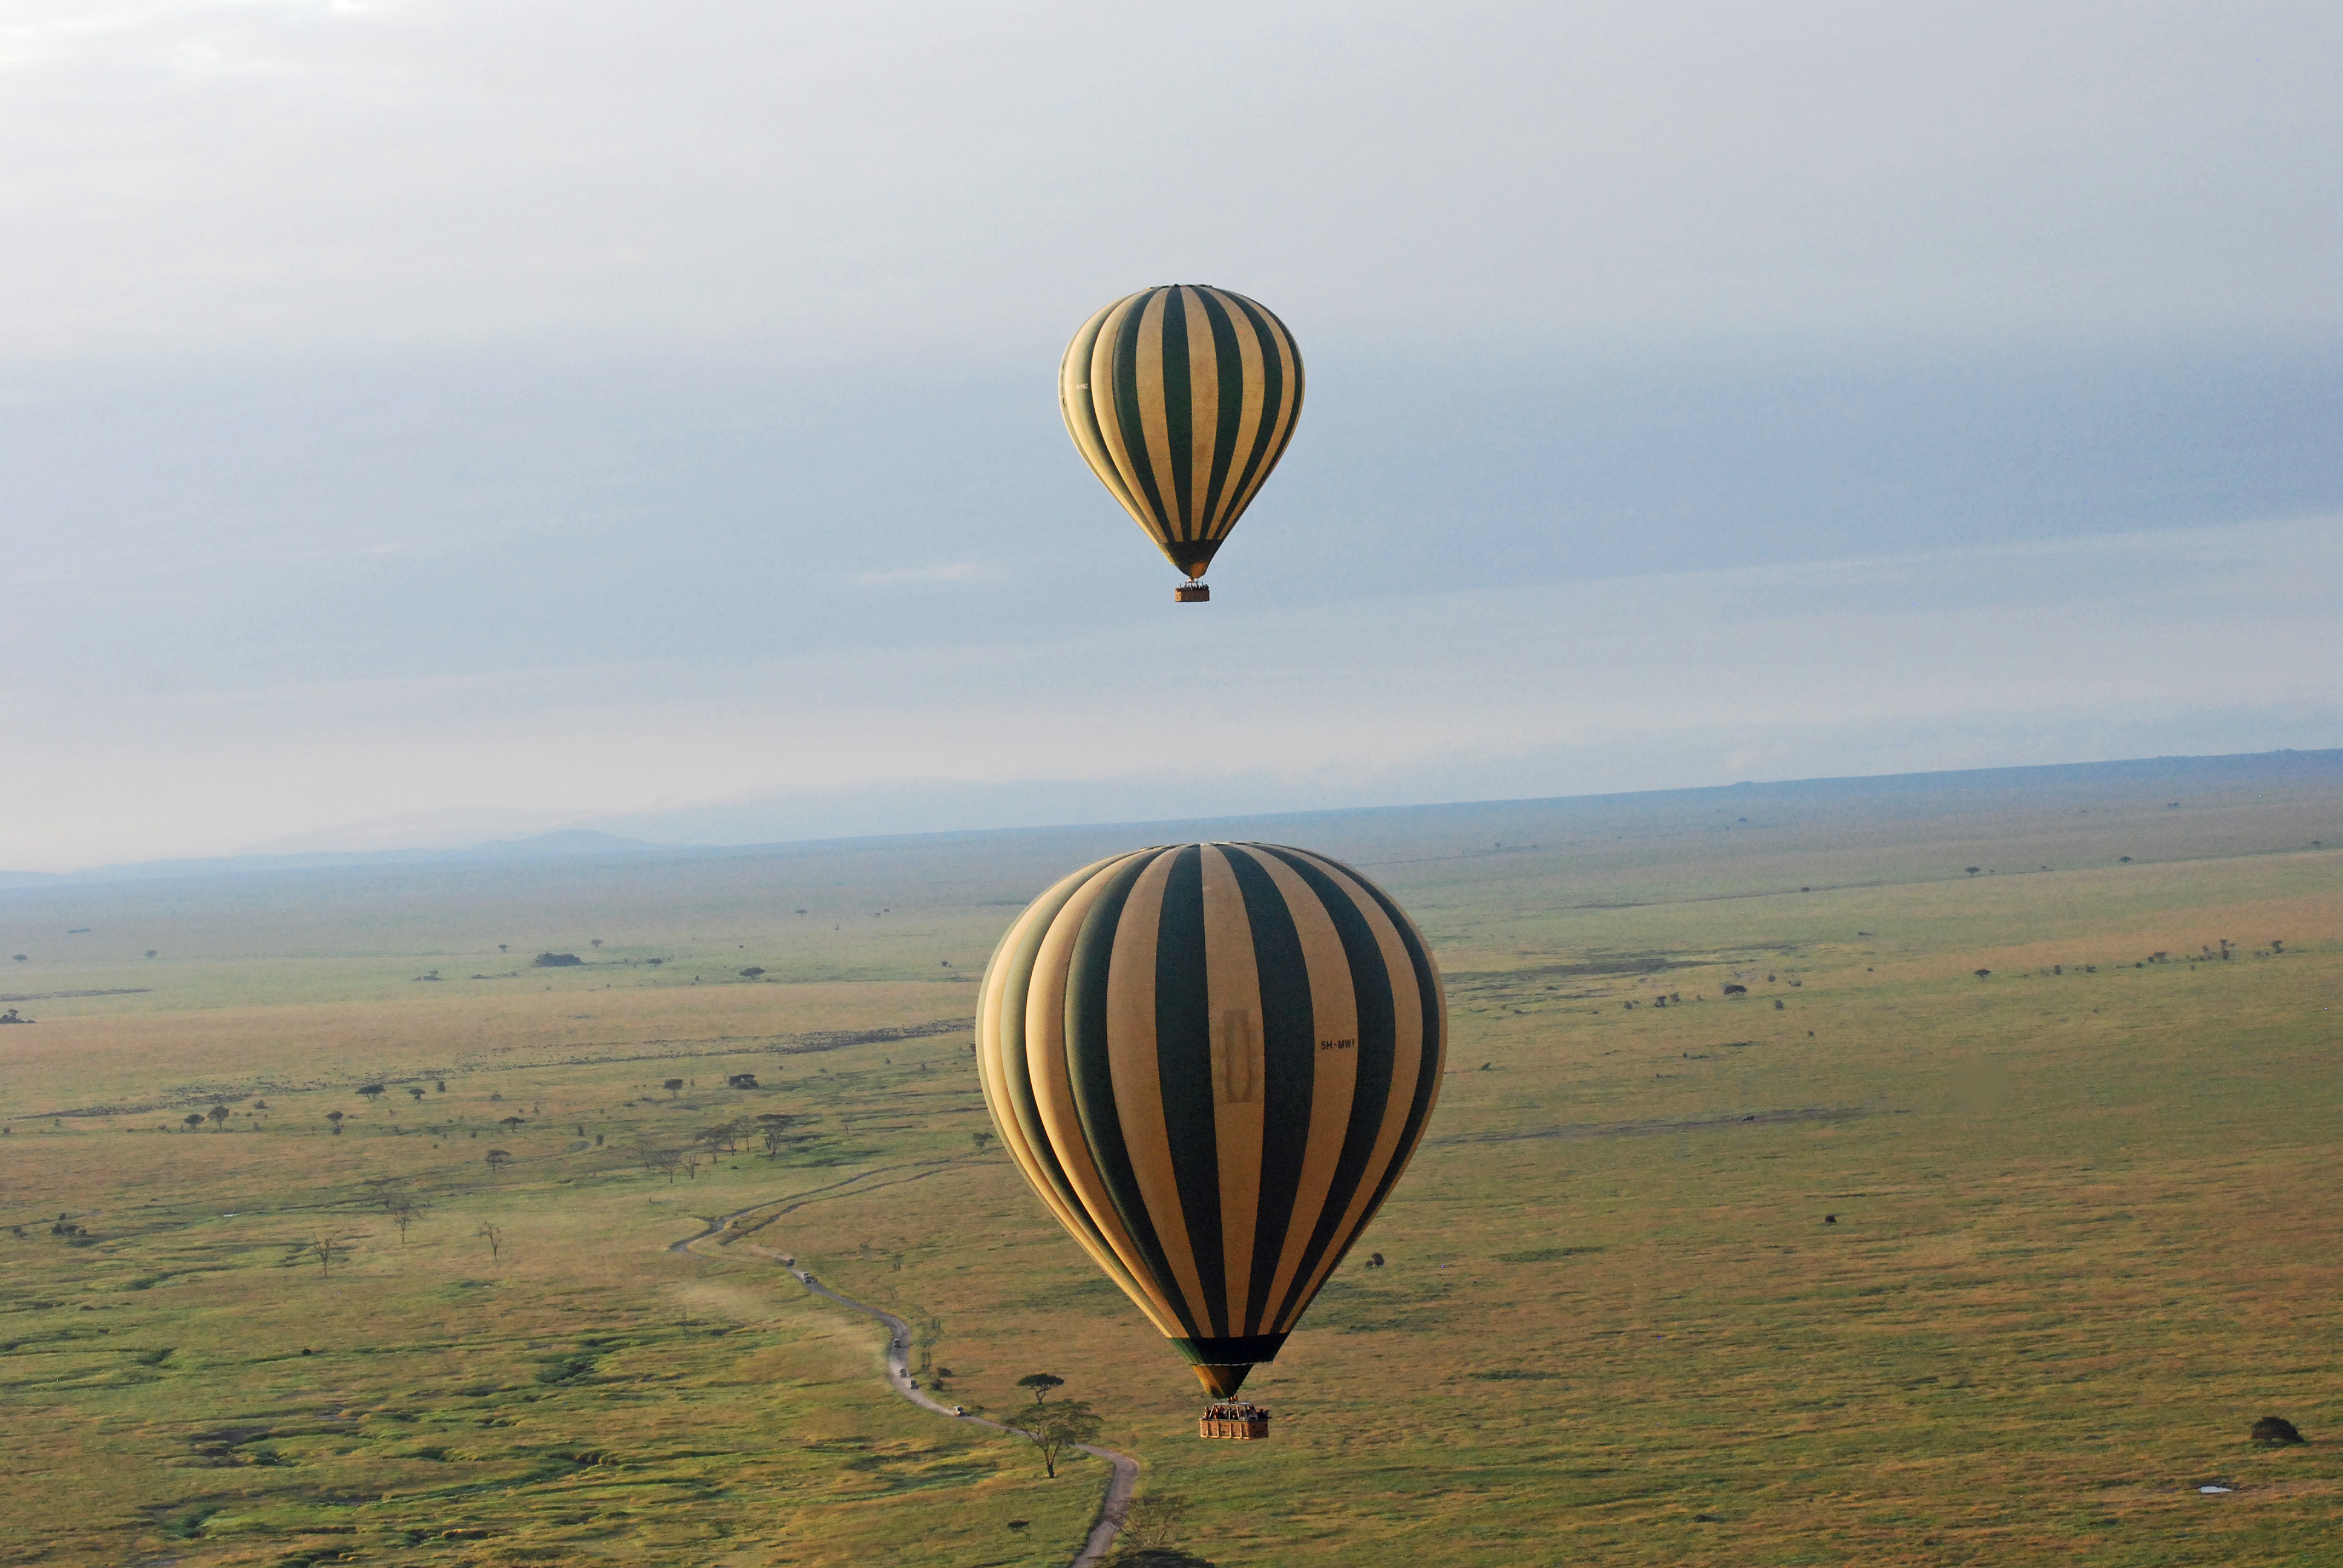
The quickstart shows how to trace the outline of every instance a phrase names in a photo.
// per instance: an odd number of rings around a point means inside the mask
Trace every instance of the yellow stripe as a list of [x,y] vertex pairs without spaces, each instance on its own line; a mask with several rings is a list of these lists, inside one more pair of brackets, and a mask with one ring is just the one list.
[[1366,1220],[1375,1191],[1394,1160],[1413,1153],[1398,1148],[1424,1063],[1423,1000],[1415,980],[1413,967],[1399,932],[1376,900],[1363,891],[1343,867],[1303,851],[1296,851],[1332,879],[1355,907],[1373,934],[1393,989],[1395,1048],[1391,1084],[1372,1154],[1331,1246],[1317,1262],[1292,1316],[1277,1324],[1272,1332],[1287,1332],[1349,1248]]
[[[1302,396],[1302,372],[1298,355],[1277,317],[1251,301],[1266,321],[1270,339],[1261,347],[1264,362],[1274,357],[1282,369],[1282,397],[1270,433],[1270,449],[1242,494],[1234,499],[1222,530],[1232,526],[1277,465],[1291,437]],[[1266,398],[1265,376],[1258,379],[1248,375],[1248,391],[1252,397]]]
[[1214,1118],[1227,1302],[1226,1321],[1236,1333],[1250,1334],[1258,1331],[1245,1318],[1258,1215],[1265,1108],[1262,1066],[1262,1010],[1256,957],[1240,887],[1220,846],[1202,847],[1202,892],[1208,994],[1214,1074]]
[[[979,1001],[979,1061],[980,1082],[999,1138],[1034,1192],[1086,1253],[1138,1303],[1161,1330],[1176,1336],[1176,1328],[1167,1328],[1142,1299],[1122,1261],[1096,1243],[1081,1217],[1062,1201],[1010,1106],[1002,1052],[1009,1049],[1023,1050],[1023,1040],[1009,1040],[1002,1016],[1009,998],[1005,978],[990,965]],[[1005,936],[995,955],[1024,939],[1049,902],[1069,884],[1083,881],[1111,864],[1104,860],[1060,881],[1031,906]]]
[[[1163,366],[1162,319],[1172,290],[1157,289],[1147,297],[1136,342],[1133,369],[1144,445],[1143,459],[1156,487],[1156,512],[1164,538],[1180,538],[1168,427]],[[1133,478],[1134,494],[1145,504],[1145,489]]]
[[1065,1001],[1072,947],[1085,916],[1101,894],[1114,869],[1131,858],[1126,855],[1102,868],[1054,919],[1038,953],[1026,1015],[1026,1050],[1037,1108],[1051,1146],[1081,1204],[1129,1276],[1126,1291],[1167,1337],[1182,1337],[1184,1332],[1171,1302],[1153,1287],[1142,1255],[1121,1221],[1089,1151],[1075,1104],[1067,1061]]
[[1358,1021],[1351,972],[1338,932],[1323,907],[1300,877],[1276,856],[1257,853],[1252,857],[1273,879],[1289,910],[1302,948],[1317,1036],[1309,1131],[1294,1203],[1267,1300],[1272,1306],[1282,1299],[1298,1271],[1326,1201],[1343,1143],[1356,1082]]
[[1190,376],[1191,437],[1188,457],[1190,503],[1182,518],[1182,537],[1192,540],[1205,538],[1206,518],[1203,509],[1208,495],[1219,423],[1221,396],[1217,354],[1211,322],[1203,307],[1203,289],[1182,287]]
[[1060,388],[1061,414],[1080,455],[1121,507],[1136,519],[1141,516],[1101,433],[1100,397],[1111,389],[1095,379],[1092,367],[1095,346],[1106,320],[1131,297],[1126,297],[1095,313],[1075,335],[1061,360]]
[[1240,483],[1243,463],[1258,436],[1265,405],[1265,387],[1263,343],[1247,317],[1225,292],[1217,290],[1238,339],[1242,376],[1242,407],[1232,465],[1220,507],[1210,522],[1209,538],[1222,538],[1232,525],[1242,508]]
[[1163,852],[1143,870],[1131,890],[1115,932],[1109,965],[1107,1005],[1108,1055],[1117,1117],[1142,1203],[1194,1322],[1208,1323],[1210,1319],[1187,1229],[1163,1108],[1156,1015],[1156,962],[1162,899],[1177,853]]
[[1160,544],[1167,539],[1159,521],[1148,508],[1130,447],[1126,443],[1113,405],[1114,345],[1131,311],[1143,308],[1151,295],[1146,290],[1120,301],[1101,324],[1092,347],[1090,377],[1101,441],[1121,485],[1121,498],[1134,520]]

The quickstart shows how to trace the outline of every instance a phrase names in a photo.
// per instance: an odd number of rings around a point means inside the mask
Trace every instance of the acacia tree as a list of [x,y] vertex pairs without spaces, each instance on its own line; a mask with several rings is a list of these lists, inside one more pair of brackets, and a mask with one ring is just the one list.
[[1065,1380],[1054,1374],[1043,1372],[1026,1375],[1018,1380],[1015,1386],[1032,1391],[1037,1405],[1045,1402],[1050,1391],[1063,1385]]
[[1084,1401],[1062,1400],[1053,1404],[1041,1405],[1026,1422],[1022,1432],[1037,1449],[1048,1477],[1054,1478],[1056,1463],[1071,1450],[1094,1441],[1103,1427],[1103,1420]]
[[215,1103],[206,1114],[216,1128],[222,1127],[229,1120],[231,1113],[227,1106],[224,1104]]
[[331,1266],[337,1259],[346,1258],[349,1250],[349,1242],[332,1231],[321,1229],[314,1231],[305,1250],[317,1257],[321,1268],[321,1277],[329,1278]]
[[499,1175],[503,1168],[512,1162],[514,1157],[507,1151],[493,1148],[486,1152],[485,1161],[492,1176]]
[[1121,1532],[1123,1543],[1136,1551],[1161,1550],[1172,1547],[1182,1533],[1191,1504],[1182,1493],[1151,1493],[1131,1502],[1125,1513]]
[[183,1118],[184,1125],[191,1131],[197,1130],[202,1126],[206,1119],[204,1112],[193,1112]]
[[493,1222],[482,1220],[475,1232],[476,1237],[486,1241],[491,1249],[492,1262],[499,1259],[504,1232],[503,1229]]
[[327,1113],[327,1119],[331,1124],[333,1132],[337,1136],[342,1131],[346,1113],[337,1110]]

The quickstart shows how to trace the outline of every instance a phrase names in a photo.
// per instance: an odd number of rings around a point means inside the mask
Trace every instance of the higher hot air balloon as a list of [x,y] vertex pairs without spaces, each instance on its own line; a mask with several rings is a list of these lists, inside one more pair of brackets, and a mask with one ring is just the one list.
[[1357,871],[1308,850],[1259,843],[1199,843],[1147,849],[1101,860],[1061,880],[1031,904],[1005,934],[987,968],[976,1029],[983,1090],[1001,1139],[1044,1204],[1185,1358],[1215,1400],[1232,1396],[1254,1363],[1272,1360],[1319,1290],[1391,1191],[1423,1134],[1438,1093],[1446,1040],[1441,977],[1423,938],[1396,902]]
[[1100,480],[1190,580],[1175,590],[1182,603],[1209,600],[1209,588],[1201,580],[1209,562],[1283,454],[1301,410],[1304,379],[1301,359],[1283,322],[1256,302],[1228,290],[1201,286],[1162,286],[1131,294],[1099,310],[1077,332],[1061,362],[1061,409],[1075,445]]

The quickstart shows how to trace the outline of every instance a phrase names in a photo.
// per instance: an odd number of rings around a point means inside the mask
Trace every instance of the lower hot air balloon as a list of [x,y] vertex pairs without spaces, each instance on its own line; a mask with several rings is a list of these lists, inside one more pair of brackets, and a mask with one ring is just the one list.
[[[1004,935],[986,970],[976,1030],[983,1090],[1001,1139],[1044,1204],[1184,1357],[1214,1400],[1229,1402],[1254,1364],[1272,1360],[1323,1283],[1391,1192],[1422,1139],[1436,1101],[1445,1050],[1446,1014],[1439,971],[1420,933],[1394,900],[1359,872],[1321,854],[1278,845],[1227,842],[1149,848],[1104,859],[1065,878],[1032,903]],[[1208,1435],[1262,1436],[1248,1407],[1219,1404],[1202,1424]]]
[[1139,291],[1098,310],[1077,332],[1061,361],[1061,411],[1077,448],[1101,482],[1187,578],[1174,592],[1181,602],[1207,602],[1206,567],[1276,466],[1293,433],[1305,389],[1302,360],[1285,325],[1263,306],[1232,291],[1204,286],[1162,286]]

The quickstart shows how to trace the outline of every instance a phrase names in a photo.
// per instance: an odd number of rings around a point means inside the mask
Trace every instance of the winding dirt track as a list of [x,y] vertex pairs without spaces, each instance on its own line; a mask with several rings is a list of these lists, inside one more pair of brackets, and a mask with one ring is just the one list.
[[[744,1250],[782,1264],[807,1291],[880,1321],[890,1330],[886,1361],[890,1386],[897,1394],[936,1415],[1021,1437],[1021,1429],[980,1417],[961,1415],[918,1388],[908,1367],[912,1332],[903,1320],[871,1305],[847,1297],[822,1284],[781,1252],[751,1243],[741,1243]],[[1081,1551],[1071,1561],[1069,1568],[1097,1568],[1111,1548],[1138,1482],[1139,1463],[1132,1456],[1103,1446],[1084,1444],[1081,1451],[1107,1462],[1112,1469],[1098,1513]],[[788,1199],[774,1200],[712,1218],[701,1218],[705,1230],[670,1244],[669,1251],[698,1253],[698,1245],[719,1236],[744,1217],[772,1209],[775,1220],[804,1205],[894,1170],[920,1169],[920,1175],[901,1178],[907,1182],[939,1171],[943,1161],[932,1168],[886,1167]]]

